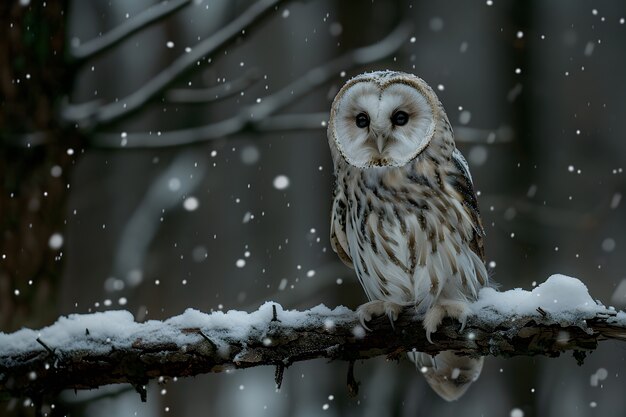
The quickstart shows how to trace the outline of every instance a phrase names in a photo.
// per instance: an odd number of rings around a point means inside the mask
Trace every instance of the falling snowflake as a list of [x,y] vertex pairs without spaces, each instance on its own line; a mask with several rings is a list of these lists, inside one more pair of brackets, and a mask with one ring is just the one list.
[[273,183],[274,188],[278,189],[279,190],[283,190],[289,187],[290,183],[289,179],[287,176],[283,175],[279,175],[274,178]]

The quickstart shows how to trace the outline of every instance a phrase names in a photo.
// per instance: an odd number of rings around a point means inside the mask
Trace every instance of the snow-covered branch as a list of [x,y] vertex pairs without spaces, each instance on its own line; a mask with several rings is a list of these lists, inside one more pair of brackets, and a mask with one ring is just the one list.
[[418,317],[412,308],[407,308],[393,326],[385,316],[374,319],[369,325],[373,331],[363,330],[354,312],[344,307],[330,309],[322,305],[306,311],[288,311],[269,301],[252,313],[237,311],[205,313],[190,309],[181,315],[162,321],[135,322],[130,312],[118,311],[63,317],[51,326],[38,331],[24,329],[11,334],[0,333],[0,392],[17,397],[27,396],[37,399],[68,388],[81,389],[116,383],[131,383],[143,396],[148,380],[161,377],[180,377],[264,365],[275,366],[278,385],[285,369],[294,362],[318,358],[349,360],[351,369],[354,361],[384,355],[391,359],[402,359],[404,352],[414,349],[432,354],[451,349],[465,355],[492,355],[497,356],[536,355],[556,356],[571,349],[578,361],[584,359],[584,351],[596,349],[598,341],[608,339],[626,340],[626,314],[594,302],[581,281],[556,274],[531,292],[517,289],[499,293],[492,289],[482,290],[463,331],[458,322],[446,319],[432,336],[433,343],[428,342]]

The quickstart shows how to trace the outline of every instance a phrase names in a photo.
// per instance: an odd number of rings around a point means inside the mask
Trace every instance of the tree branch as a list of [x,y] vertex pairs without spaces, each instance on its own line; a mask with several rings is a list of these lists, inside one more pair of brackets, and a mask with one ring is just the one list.
[[158,21],[174,13],[191,2],[191,0],[173,0],[169,1],[164,1],[147,9],[134,17],[126,21],[105,34],[84,43],[71,49],[71,58],[76,61],[83,62],[92,58],[108,50],[123,41],[130,36],[135,33],[146,28],[153,23]]
[[212,87],[201,89],[193,89],[189,88],[183,89],[174,89],[170,90],[165,93],[165,98],[169,103],[180,104],[205,104],[214,102],[228,98],[241,92],[258,81],[261,77],[258,70],[254,69],[247,71],[242,77]]
[[295,131],[322,129],[326,129],[329,116],[328,110],[327,112],[296,114],[292,113],[267,117],[267,118],[257,123],[255,127],[259,132]]
[[[257,130],[269,116],[286,107],[301,97],[335,77],[342,71],[357,65],[362,65],[377,61],[392,54],[400,48],[411,32],[412,24],[406,21],[399,25],[386,37],[375,44],[353,50],[335,59],[310,70],[304,75],[275,93],[262,99],[260,103],[244,107],[233,117],[203,126],[186,129],[168,131],[158,135],[149,133],[128,133],[124,147],[135,148],[148,148],[167,147],[188,145],[221,138],[243,131],[244,129]],[[121,148],[119,135],[111,134],[96,134],[92,140],[91,145],[96,147],[109,148]]]
[[512,142],[515,138],[515,133],[509,126],[502,126],[494,130],[476,128],[465,126],[454,126],[455,140],[456,142],[480,144],[498,144]]
[[77,123],[83,127],[91,127],[110,123],[126,117],[140,109],[143,105],[154,98],[187,73],[195,69],[198,61],[225,47],[242,35],[242,31],[246,32],[263,21],[263,18],[273,12],[277,6],[287,0],[258,0],[231,22],[175,60],[158,74],[132,93],[114,102],[95,107],[91,103],[86,106],[80,105],[67,105],[63,112],[64,119],[69,122]]
[[252,313],[235,311],[206,314],[190,309],[183,314],[164,321],[134,322],[131,313],[120,311],[63,317],[55,324],[39,331],[23,330],[10,334],[0,334],[0,394],[22,397],[40,398],[68,388],[78,389],[93,388],[112,383],[129,383],[139,388],[152,379],[160,377],[181,377],[240,368],[268,365],[277,367],[276,381],[280,383],[283,369],[295,362],[319,358],[353,361],[383,355],[396,360],[412,349],[432,354],[451,349],[465,355],[491,355],[495,356],[536,355],[556,356],[565,351],[574,350],[576,359],[581,359],[581,352],[596,349],[598,341],[609,339],[626,340],[626,315],[598,305],[588,312],[568,311],[551,314],[548,308],[537,308],[537,312],[518,316],[497,313],[485,306],[468,319],[465,329],[461,330],[458,322],[446,318],[432,338],[434,343],[428,342],[419,318],[412,308],[406,308],[392,327],[387,317],[378,317],[368,324],[374,331],[367,332],[362,328],[354,312],[344,307],[331,310],[322,305],[303,312],[283,310],[279,305],[268,302]]

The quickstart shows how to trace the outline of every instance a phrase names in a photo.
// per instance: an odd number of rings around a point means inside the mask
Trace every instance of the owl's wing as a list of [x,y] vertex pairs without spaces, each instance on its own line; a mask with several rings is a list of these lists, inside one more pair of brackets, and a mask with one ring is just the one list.
[[468,164],[459,150],[455,148],[452,155],[452,161],[459,172],[452,176],[453,180],[453,185],[459,192],[462,196],[463,200],[463,205],[472,222],[474,232],[472,241],[470,243],[471,248],[483,261],[485,260],[483,239],[486,233],[483,228],[479,210],[476,195],[473,188],[473,183]]
[[346,234],[346,201],[344,193],[340,189],[336,189],[333,204],[331,215],[330,237],[332,249],[335,251],[344,264],[351,268],[354,268],[352,259],[349,255],[349,249]]

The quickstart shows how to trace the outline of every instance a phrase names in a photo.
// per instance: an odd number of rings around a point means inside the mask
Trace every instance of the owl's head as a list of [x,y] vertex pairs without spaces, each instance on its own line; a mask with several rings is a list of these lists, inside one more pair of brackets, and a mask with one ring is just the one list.
[[389,166],[398,167],[403,166],[419,155],[431,141],[436,131],[438,120],[445,116],[435,92],[420,78],[408,73],[385,71],[379,71],[360,75],[348,81],[337,94],[332,104],[328,134],[331,149],[339,153],[347,163],[357,168],[382,167]]

